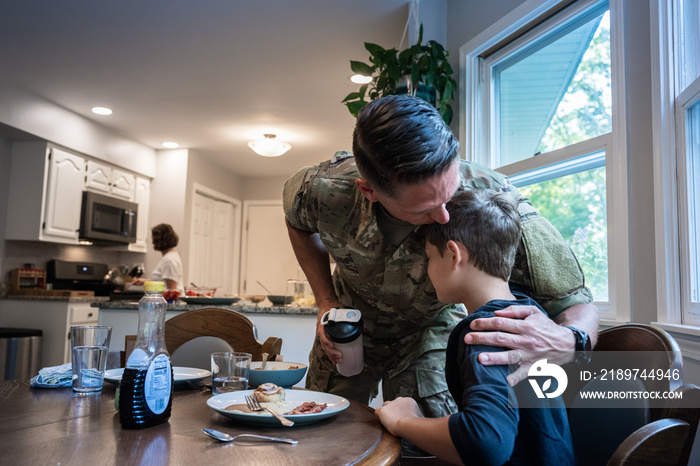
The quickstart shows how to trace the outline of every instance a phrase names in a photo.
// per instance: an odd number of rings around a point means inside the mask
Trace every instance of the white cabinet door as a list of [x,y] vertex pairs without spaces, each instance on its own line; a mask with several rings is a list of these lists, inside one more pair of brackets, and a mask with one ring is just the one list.
[[101,163],[91,160],[87,161],[87,171],[85,181],[85,188],[102,193],[110,193],[110,185],[111,167]]
[[136,177],[135,182],[135,189],[133,202],[137,203],[138,207],[137,228],[136,242],[129,245],[129,250],[137,252],[147,252],[149,237],[149,220],[150,184],[150,180],[146,178]]
[[135,176],[132,174],[119,169],[113,168],[111,172],[111,189],[110,194],[116,197],[119,197],[128,200],[132,200],[135,192]]
[[282,295],[286,293],[286,280],[297,278],[298,264],[288,236],[281,200],[279,201],[244,201],[244,224],[242,256],[241,289],[243,294],[268,294],[257,282],[259,281],[273,293]]
[[49,178],[46,196],[46,205],[44,225],[40,239],[47,240],[54,238],[70,239],[78,242],[82,197],[84,182],[86,162],[83,158],[58,149],[52,148],[49,158]]
[[127,172],[93,160],[87,162],[87,173],[85,181],[85,188],[89,190],[106,194],[128,200],[132,200],[135,192],[135,175]]

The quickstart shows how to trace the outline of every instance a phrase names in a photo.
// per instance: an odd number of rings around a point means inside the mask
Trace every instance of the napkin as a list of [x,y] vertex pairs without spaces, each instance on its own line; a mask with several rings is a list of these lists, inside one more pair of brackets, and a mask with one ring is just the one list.
[[52,388],[67,387],[72,385],[72,363],[67,363],[62,365],[43,368],[40,370],[38,375],[31,379],[30,384],[31,387],[47,388]]

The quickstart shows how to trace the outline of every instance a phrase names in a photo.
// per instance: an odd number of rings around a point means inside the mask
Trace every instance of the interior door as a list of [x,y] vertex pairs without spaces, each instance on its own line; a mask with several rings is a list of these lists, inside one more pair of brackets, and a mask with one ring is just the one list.
[[217,288],[217,296],[229,295],[238,293],[239,250],[240,240],[240,201],[226,198],[213,192],[197,186],[193,201],[191,228],[191,241],[189,263],[189,274],[188,283],[192,282],[202,286],[211,286]]
[[260,282],[274,294],[284,295],[286,291],[286,284],[288,279],[297,278],[298,263],[294,254],[288,235],[285,223],[281,200],[277,201],[244,201],[244,228],[242,248],[241,288],[243,294],[269,294],[256,282]]

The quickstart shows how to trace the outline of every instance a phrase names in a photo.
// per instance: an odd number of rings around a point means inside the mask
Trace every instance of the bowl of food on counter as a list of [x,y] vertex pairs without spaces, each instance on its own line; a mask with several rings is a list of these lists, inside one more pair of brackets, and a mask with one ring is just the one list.
[[194,286],[185,287],[185,295],[178,298],[188,304],[211,305],[230,305],[240,301],[241,297],[236,295],[215,296],[217,289],[216,287]]
[[294,385],[302,380],[307,370],[307,365],[300,363],[281,361],[268,361],[264,369],[262,369],[262,361],[252,361],[249,373],[249,387],[257,387],[265,383],[272,383],[285,388],[290,388]]
[[291,304],[293,302],[294,298],[293,296],[275,295],[268,295],[267,298],[274,306],[282,306]]
[[180,294],[179,290],[175,290],[169,289],[171,290],[167,290],[163,291],[162,295],[165,300],[169,303],[174,303],[178,301]]
[[185,296],[188,297],[200,297],[198,298],[214,297],[217,289],[216,287],[193,286],[185,287]]

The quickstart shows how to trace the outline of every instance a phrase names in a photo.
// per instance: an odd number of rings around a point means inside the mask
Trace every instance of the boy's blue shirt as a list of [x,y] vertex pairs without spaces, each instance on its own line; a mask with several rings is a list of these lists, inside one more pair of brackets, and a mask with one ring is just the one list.
[[[484,366],[476,359],[481,352],[507,351],[509,349],[482,345],[465,345],[464,336],[472,330],[468,326],[474,319],[495,317],[494,311],[513,305],[532,305],[544,312],[534,300],[514,290],[517,301],[497,300],[491,301],[470,314],[455,327],[449,338],[447,350],[446,377],[449,389],[460,411],[450,416],[449,423],[450,436],[464,464],[561,465],[573,465],[575,462],[567,415],[562,398],[548,399],[537,399],[533,389],[527,382],[523,381],[511,389],[507,383],[508,365]],[[543,406],[540,408],[519,408],[517,399],[528,406]]]

